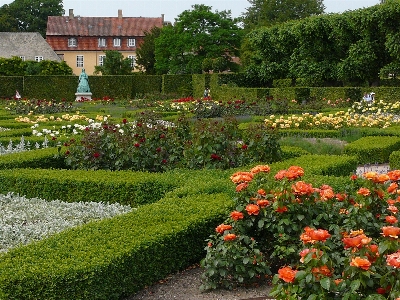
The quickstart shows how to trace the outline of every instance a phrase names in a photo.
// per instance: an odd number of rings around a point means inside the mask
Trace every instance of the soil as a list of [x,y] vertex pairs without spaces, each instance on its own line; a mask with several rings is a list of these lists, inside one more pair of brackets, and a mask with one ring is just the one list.
[[259,300],[274,299],[268,296],[272,287],[267,284],[254,287],[243,287],[232,290],[226,290],[222,289],[203,292],[200,291],[201,281],[201,275],[203,271],[197,264],[183,271],[173,274],[153,285],[148,287],[126,299],[125,300],[178,300]]

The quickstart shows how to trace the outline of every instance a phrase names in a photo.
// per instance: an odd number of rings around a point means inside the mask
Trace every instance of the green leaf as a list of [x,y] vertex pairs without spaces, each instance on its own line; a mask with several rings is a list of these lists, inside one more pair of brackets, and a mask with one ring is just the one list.
[[330,289],[331,282],[330,278],[324,278],[320,280],[320,285],[325,289],[329,291]]
[[258,228],[260,228],[260,229],[264,227],[264,219],[260,219],[258,222]]
[[358,290],[358,289],[360,286],[360,280],[354,280],[350,285],[351,291],[353,292],[357,290]]

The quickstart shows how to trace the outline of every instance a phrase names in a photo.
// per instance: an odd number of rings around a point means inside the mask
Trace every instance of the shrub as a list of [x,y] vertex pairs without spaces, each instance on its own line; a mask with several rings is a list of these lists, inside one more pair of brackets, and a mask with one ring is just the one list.
[[277,272],[273,279],[274,288],[270,296],[281,299],[394,299],[400,296],[400,274],[398,270],[400,253],[397,240],[400,235],[400,228],[396,226],[398,220],[397,213],[400,205],[397,196],[400,171],[396,170],[383,174],[372,172],[365,173],[361,179],[353,174],[344,190],[335,192],[331,186],[325,184],[316,189],[311,183],[303,181],[304,171],[301,167],[293,166],[271,175],[269,166],[255,166],[248,172],[236,172],[230,178],[236,185],[237,195],[234,199],[237,207],[222,224],[216,227],[216,233],[208,238],[207,254],[201,265],[205,268],[203,289],[210,289],[221,286],[230,287],[266,280],[271,272]]

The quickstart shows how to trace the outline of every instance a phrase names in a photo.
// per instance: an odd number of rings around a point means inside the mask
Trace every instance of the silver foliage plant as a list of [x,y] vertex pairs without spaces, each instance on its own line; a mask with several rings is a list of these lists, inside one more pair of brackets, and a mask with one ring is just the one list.
[[111,218],[117,215],[129,212],[133,209],[129,206],[125,206],[118,204],[114,204],[91,202],[83,202],[69,203],[56,200],[52,201],[48,201],[38,198],[27,198],[11,192],[6,195],[0,193],[0,253],[21,245],[25,245],[31,242],[43,239],[66,229],[93,221],[107,218]]

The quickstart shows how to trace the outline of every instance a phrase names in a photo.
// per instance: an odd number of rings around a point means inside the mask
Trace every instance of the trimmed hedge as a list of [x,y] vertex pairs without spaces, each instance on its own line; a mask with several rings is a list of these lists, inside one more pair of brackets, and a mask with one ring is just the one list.
[[54,200],[58,199],[67,202],[93,201],[100,202],[118,203],[135,207],[141,205],[155,202],[162,198],[166,193],[179,185],[174,181],[174,177],[158,176],[156,174],[136,172],[87,171],[77,170],[17,169],[10,170],[0,170],[1,193],[14,192],[29,197],[37,197],[49,200]]
[[101,299],[108,300],[126,297],[163,278],[170,274],[199,261],[204,255],[204,241],[232,208],[232,199],[224,194],[213,194],[211,195],[199,195],[182,198],[167,198],[156,203],[144,206],[133,212],[98,222],[92,222],[84,226],[74,228],[28,246],[15,249],[2,256],[0,264],[0,299],[73,299],[78,300]]
[[400,169],[400,151],[394,151],[390,154],[389,159],[389,163],[390,169],[395,170],[396,170]]
[[[45,148],[43,149],[39,149],[20,152],[0,155],[0,170],[6,169],[25,168],[50,168],[61,169],[66,167],[65,163],[63,158],[57,156],[58,152],[57,148]],[[0,188],[3,193],[6,192],[4,188],[6,183],[2,182],[1,188]],[[11,170],[6,171],[11,173]],[[34,172],[31,171],[31,173],[36,173]]]
[[[1,255],[0,268],[0,299],[121,299],[159,280],[172,273],[196,263],[204,257],[204,242],[220,223],[225,219],[228,212],[233,209],[234,184],[229,181],[229,175],[238,170],[244,171],[250,167],[224,171],[218,170],[186,171],[181,170],[160,174],[153,174],[158,184],[169,183],[170,187],[161,200],[155,203],[141,206],[135,211],[111,219],[94,222],[62,232],[44,240],[22,247],[13,249]],[[357,161],[355,157],[343,156],[308,155],[269,165],[273,174],[294,164],[304,167],[306,175],[319,175],[346,176],[355,170]],[[49,194],[61,188],[56,181],[64,182],[80,176],[76,171],[69,171],[18,169],[18,170],[0,170],[0,182],[9,182],[16,180],[22,183],[18,187],[28,186],[31,188],[41,182],[42,186]],[[86,194],[86,201],[94,201],[99,194],[94,194],[89,186],[96,186],[96,181],[109,181],[110,186],[134,180],[138,176],[146,177],[152,175],[133,172],[86,172],[86,183],[81,185],[77,184],[74,188]],[[98,189],[106,190],[109,186],[101,185]],[[72,192],[72,186],[64,194]],[[150,196],[152,191],[146,191]],[[83,178],[74,180],[79,182]]]
[[400,150],[400,137],[386,136],[370,136],[366,137],[363,137],[349,144],[345,145],[344,149],[344,153],[349,155],[353,155],[357,157],[359,164],[380,163],[385,163],[389,162],[389,157],[393,151]]
[[24,85],[24,77],[22,76],[0,76],[0,83],[1,81],[0,88],[0,98],[13,98],[15,95],[17,90],[21,93],[22,93]]

